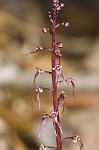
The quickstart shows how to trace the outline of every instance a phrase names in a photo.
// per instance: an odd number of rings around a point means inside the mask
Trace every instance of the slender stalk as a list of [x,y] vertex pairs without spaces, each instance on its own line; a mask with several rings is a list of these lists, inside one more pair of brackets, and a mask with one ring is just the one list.
[[[52,90],[53,88],[52,92],[53,98],[53,103],[54,111],[57,112],[58,112],[58,114],[57,119],[60,124],[59,110],[58,109],[57,94],[57,82],[56,77],[57,79],[56,74],[56,70],[52,68],[55,68],[56,64],[56,57],[55,53],[56,45],[56,28],[55,30],[56,22],[56,15],[57,17],[56,12],[57,14],[55,7],[53,10],[53,16],[52,31],[52,51],[51,55],[52,69]],[[61,133],[59,128],[56,122],[55,126],[55,130],[57,131],[55,131],[57,136],[56,137],[57,150],[62,150]]]

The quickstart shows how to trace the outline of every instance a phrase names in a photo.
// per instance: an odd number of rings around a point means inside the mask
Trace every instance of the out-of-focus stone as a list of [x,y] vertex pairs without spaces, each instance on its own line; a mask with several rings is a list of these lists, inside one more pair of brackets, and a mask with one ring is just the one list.
[[89,71],[94,72],[99,72],[99,38],[98,38],[95,43],[93,47],[93,49],[85,60],[85,62],[84,60],[85,66]]
[[[99,129],[98,131],[99,123],[99,111],[98,109],[90,108],[91,109],[86,109],[82,111],[83,110],[77,111],[79,110],[75,111],[74,111],[70,113],[71,115],[69,116],[69,120],[71,120],[71,122],[74,128],[77,130],[79,129],[80,131],[80,135],[82,138],[82,140],[84,144],[84,148],[87,149],[94,150],[92,149],[98,150],[99,146],[99,141],[98,143],[99,135]],[[76,150],[76,149],[73,144],[73,149]]]

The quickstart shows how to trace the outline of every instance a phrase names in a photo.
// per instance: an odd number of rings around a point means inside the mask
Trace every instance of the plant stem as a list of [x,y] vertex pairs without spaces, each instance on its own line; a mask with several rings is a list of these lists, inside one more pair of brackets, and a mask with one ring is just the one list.
[[[53,8],[53,16],[52,31],[52,51],[51,55],[52,69],[52,86],[53,92],[52,90],[53,99],[53,103],[54,111],[57,112],[58,112],[57,119],[60,124],[60,121],[59,112],[58,108],[57,93],[57,82],[56,78],[57,78],[56,74],[56,70],[52,68],[55,68],[56,64],[56,56],[55,52],[56,46],[56,28],[55,30],[56,22],[56,9]],[[60,130],[56,122],[55,126],[55,130],[57,131],[55,131],[57,136],[56,137],[57,150],[62,150],[61,134]]]

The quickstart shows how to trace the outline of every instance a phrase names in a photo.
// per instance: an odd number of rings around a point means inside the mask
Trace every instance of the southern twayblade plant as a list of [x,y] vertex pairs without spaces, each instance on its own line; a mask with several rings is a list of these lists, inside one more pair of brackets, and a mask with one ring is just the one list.
[[[83,144],[80,137],[78,135],[76,136],[68,137],[64,137],[63,131],[62,131],[60,123],[59,106],[61,102],[63,108],[62,109],[62,114],[64,111],[64,103],[66,96],[66,95],[65,91],[61,91],[60,94],[58,90],[60,84],[62,83],[72,84],[73,96],[75,100],[74,90],[75,88],[74,80],[73,82],[73,77],[68,77],[70,78],[65,79],[63,74],[62,71],[61,58],[62,54],[61,53],[61,49],[63,48],[63,44],[61,41],[59,42],[56,41],[56,29],[61,26],[63,26],[68,27],[69,23],[67,22],[57,23],[57,17],[60,11],[64,6],[64,4],[59,2],[59,0],[52,0],[53,6],[52,5],[52,10],[48,12],[49,19],[51,23],[51,27],[44,27],[42,30],[43,33],[45,33],[49,32],[51,36],[52,43],[51,48],[47,48],[39,45],[37,47],[36,45],[36,50],[29,53],[30,54],[42,51],[49,51],[51,56],[51,71],[44,71],[43,69],[37,68],[36,67],[36,71],[33,82],[33,86],[35,93],[35,105],[37,102],[39,111],[40,109],[40,94],[41,94],[46,91],[49,91],[52,95],[53,109],[49,114],[45,112],[43,113],[42,122],[40,130],[43,130],[43,135],[41,135],[39,132],[39,136],[42,136],[44,135],[45,128],[45,124],[47,120],[47,119],[51,119],[52,121],[55,134],[56,138],[56,146],[49,146],[41,144],[40,149],[41,150],[53,149],[56,150],[63,150],[63,149],[62,145],[65,140],[71,140],[75,143],[78,143],[80,148],[80,150],[83,150]],[[37,77],[44,74],[45,73],[50,74],[52,78],[52,88],[46,88],[38,86],[36,80],[37,82]]]

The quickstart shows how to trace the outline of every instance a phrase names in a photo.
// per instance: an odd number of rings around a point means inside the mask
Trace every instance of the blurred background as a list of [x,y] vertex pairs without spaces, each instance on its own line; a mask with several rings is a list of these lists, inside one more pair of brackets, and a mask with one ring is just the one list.
[[[25,56],[25,54],[35,50],[36,46],[39,45],[50,48],[51,41],[49,33],[43,35],[42,30],[43,27],[49,27],[50,23],[48,19],[47,12],[52,6],[51,0],[4,0],[0,0],[0,150],[37,150],[40,144],[43,143],[49,145],[55,145],[55,137],[52,125],[52,123],[48,121],[46,125],[46,131],[44,137],[42,137],[42,130],[41,133],[41,138],[38,137],[39,129],[41,124],[41,120],[43,111],[49,112],[53,109],[52,106],[52,99],[50,93],[44,93],[40,95],[41,101],[41,109],[39,112],[38,105],[34,111],[34,98],[35,96],[32,87],[33,78],[36,71],[35,68],[37,67],[41,68],[45,70],[50,70],[50,54],[45,52],[39,52],[32,55]],[[57,41],[63,41],[64,47],[62,50],[63,57],[62,58],[63,74],[64,72],[65,77],[69,77],[73,76],[76,88],[75,93],[76,100],[74,101],[72,94],[72,89],[68,85],[60,87],[65,90],[67,95],[65,102],[65,109],[64,114],[60,113],[61,117],[62,127],[64,134],[64,136],[80,135],[83,141],[85,149],[95,150],[99,149],[99,87],[99,0],[62,0],[65,4],[65,8],[63,8],[58,17],[58,22],[68,21],[70,25],[67,28],[61,27],[57,30]],[[50,76],[43,76],[38,79],[38,85],[47,87],[51,86],[51,81]],[[70,141],[67,141],[64,145],[64,147],[70,150],[75,150],[79,149],[78,145],[74,144]],[[60,104],[60,112],[63,110]]]

